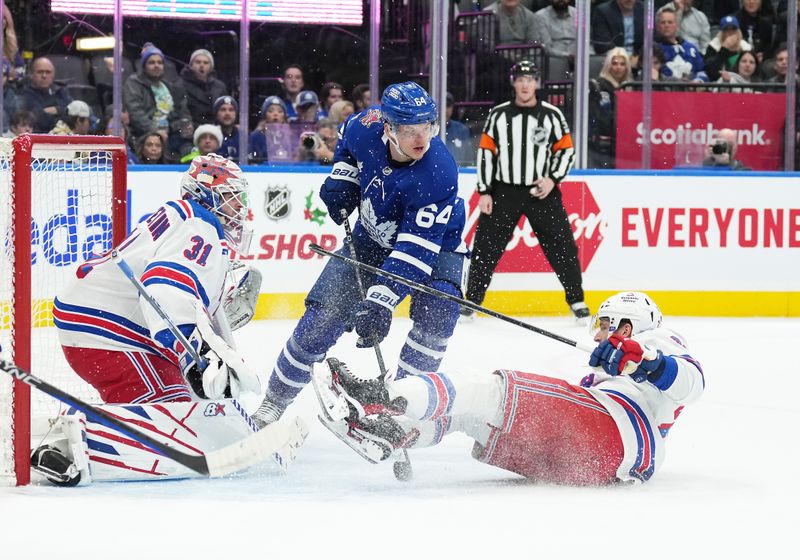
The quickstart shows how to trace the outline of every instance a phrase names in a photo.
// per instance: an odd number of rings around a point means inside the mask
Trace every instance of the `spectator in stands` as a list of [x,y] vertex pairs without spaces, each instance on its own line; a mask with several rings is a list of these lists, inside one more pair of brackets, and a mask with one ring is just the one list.
[[536,33],[536,26],[533,12],[520,4],[520,0],[500,0],[486,7],[485,11],[493,12],[498,20],[499,28],[498,42],[502,44],[529,44],[542,41]]
[[706,148],[706,156],[703,162],[703,167],[708,167],[723,168],[738,171],[750,171],[743,163],[735,158],[738,147],[736,131],[726,128],[720,130],[713,140]]
[[[788,71],[789,57],[788,49],[786,44],[782,43],[776,50],[775,59],[773,69],[774,75],[768,81],[772,83],[785,83],[786,81]],[[800,83],[800,76],[797,76],[797,83]],[[795,72],[798,70],[796,65]]]
[[705,13],[699,9],[694,7],[695,0],[675,0],[665,5],[674,8],[677,17],[680,36],[697,46],[701,53],[705,53],[711,38],[710,24]]
[[534,13],[535,30],[534,34],[547,48],[550,55],[575,57],[576,51],[576,9],[570,5],[570,0],[551,0],[551,5]]
[[285,68],[283,74],[283,80],[284,94],[283,99],[285,104],[287,119],[291,119],[297,116],[295,104],[297,97],[304,87],[303,69],[299,65],[292,64]]
[[239,141],[240,143],[239,128],[236,123],[238,118],[238,102],[233,97],[225,95],[216,99],[212,107],[212,111],[215,117],[215,123],[221,130],[223,139],[221,145],[216,153],[238,163]]
[[353,114],[355,111],[353,104],[349,101],[343,100],[339,100],[332,105],[327,118],[338,126]]
[[454,97],[449,91],[446,95],[446,145],[451,154],[459,165],[475,165],[476,157],[476,151],[473,145],[470,130],[465,124],[452,118],[454,111]]
[[159,133],[149,133],[141,137],[137,143],[135,153],[137,158],[141,164],[162,164],[166,163],[165,157],[166,147],[163,138]]
[[288,121],[299,123],[314,123],[318,121],[319,101],[316,93],[309,90],[304,90],[299,93],[295,104],[296,114],[294,118],[290,117]]
[[371,105],[371,94],[369,84],[359,84],[353,89],[352,96],[355,112],[359,113]]
[[210,124],[199,125],[194,132],[194,149],[190,152],[181,158],[180,163],[186,163],[191,162],[195,157],[212,153],[217,153],[222,144],[223,138],[222,131],[219,126]]
[[773,26],[775,22],[774,12],[770,0],[765,3],[760,0],[742,0],[740,9],[736,14],[744,38],[752,47],[760,62],[771,56],[773,48]]
[[228,93],[228,88],[225,83],[216,78],[214,70],[215,62],[211,53],[205,49],[198,49],[191,54],[189,64],[181,70],[179,84],[184,90],[186,94],[187,104],[195,128],[202,124],[213,123],[215,118],[212,108],[214,101]]
[[17,102],[18,108],[32,112],[35,118],[34,127],[34,133],[47,133],[55,126],[58,120],[66,117],[66,107],[72,100],[71,96],[66,88],[59,86],[55,84],[55,68],[51,61],[43,56],[34,60],[31,70],[30,82],[21,89],[18,95]]
[[331,165],[336,147],[338,137],[336,124],[325,117],[316,122],[314,132],[305,132],[300,135],[300,145],[298,151],[298,161],[315,162],[325,165]]
[[9,125],[9,130],[3,134],[3,138],[12,138],[20,134],[33,132],[34,116],[30,111],[20,110],[11,114]]
[[3,71],[4,77],[9,83],[14,84],[19,82],[24,78],[25,72],[25,63],[18,49],[18,43],[13,18],[8,6],[5,2],[3,8]]
[[318,118],[324,118],[328,116],[331,106],[336,102],[343,99],[343,89],[341,85],[335,82],[326,82],[322,87],[320,92],[321,106],[318,114]]
[[[739,84],[741,83],[745,84],[764,81],[760,73],[759,62],[755,54],[750,51],[746,51],[739,54],[738,58],[733,71],[723,70],[720,73],[720,77],[717,81],[723,83]],[[752,88],[739,88],[730,91],[749,93],[754,91]]]
[[701,53],[696,45],[682,38],[678,34],[677,17],[674,8],[664,6],[657,12],[657,24],[658,42],[663,52],[665,61],[664,65],[661,69],[661,73],[666,77],[670,77],[684,81],[703,82],[709,80],[704,70],[704,61]]
[[88,104],[80,100],[73,100],[68,105],[66,109],[66,116],[62,119],[58,120],[53,129],[49,131],[49,134],[58,135],[85,135],[90,133],[92,113]]
[[622,83],[632,81],[633,77],[630,57],[625,49],[619,46],[607,51],[603,66],[597,78],[590,80],[589,111],[589,127],[590,131],[589,152],[589,167],[594,168],[615,168],[616,94]]
[[640,52],[643,43],[644,15],[644,7],[641,0],[610,0],[596,7],[593,14],[590,31],[592,44],[596,54],[604,54],[609,50],[616,46],[625,48],[626,52],[630,55]]
[[[128,164],[136,164],[140,163],[138,158],[129,141],[129,130],[127,126],[124,122],[121,122],[119,137],[123,139],[126,143],[127,153],[127,160]],[[110,136],[114,135],[113,130],[113,108],[109,107],[110,111],[107,110],[105,115],[98,127],[96,134]]]
[[156,132],[162,135],[167,148],[167,159],[176,160],[191,149],[191,140],[194,129],[183,89],[178,85],[164,81],[164,57],[162,51],[150,43],[144,46],[141,56],[141,71],[126,80],[123,92],[124,105],[129,114],[131,133],[136,139],[151,132]]
[[287,124],[287,108],[285,103],[279,96],[270,96],[265,99],[260,109],[260,119],[256,127],[249,137],[249,158],[255,163],[266,162],[268,157],[266,137],[266,127],[272,124]]
[[713,81],[718,80],[722,71],[732,71],[741,53],[753,50],[751,45],[745,40],[739,27],[739,22],[735,16],[729,15],[723,17],[720,22],[720,30],[709,44],[704,57],[707,76]]

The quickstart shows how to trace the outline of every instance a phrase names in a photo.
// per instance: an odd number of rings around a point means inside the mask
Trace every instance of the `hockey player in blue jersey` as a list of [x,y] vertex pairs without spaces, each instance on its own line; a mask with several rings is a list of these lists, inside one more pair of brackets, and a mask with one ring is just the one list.
[[[437,107],[426,91],[411,81],[387,86],[380,104],[351,117],[340,129],[332,172],[322,185],[320,195],[334,221],[339,224],[357,208],[360,212],[353,231],[356,259],[460,297],[468,253],[462,237],[465,220],[464,201],[457,196],[457,165],[438,135]],[[390,328],[394,308],[411,292],[407,287],[380,276],[362,275],[367,297],[361,299],[353,267],[338,260],[330,260],[306,298],[306,310],[278,358],[271,375],[264,401],[252,418],[262,426],[277,419],[311,378],[312,364],[320,362],[346,329],[354,328],[359,337],[357,347],[370,347],[384,339]],[[459,317],[458,304],[417,292],[412,295],[410,316],[414,324],[399,357],[397,377],[437,370]],[[347,244],[338,253],[351,257]]]

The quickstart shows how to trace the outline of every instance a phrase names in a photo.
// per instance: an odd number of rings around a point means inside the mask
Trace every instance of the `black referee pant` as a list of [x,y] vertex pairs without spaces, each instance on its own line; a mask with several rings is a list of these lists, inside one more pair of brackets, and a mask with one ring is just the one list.
[[474,239],[468,279],[467,300],[477,304],[482,303],[498,262],[512,236],[521,215],[526,217],[535,233],[547,259],[565,290],[566,300],[569,305],[584,300],[581,271],[577,249],[559,188],[555,187],[543,201],[530,195],[529,188],[498,183],[494,183],[492,192],[493,210],[491,214],[480,214]]

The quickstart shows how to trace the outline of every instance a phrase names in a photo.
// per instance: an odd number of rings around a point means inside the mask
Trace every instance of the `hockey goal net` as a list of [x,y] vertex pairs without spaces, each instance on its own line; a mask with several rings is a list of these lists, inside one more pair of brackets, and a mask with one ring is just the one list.
[[[126,150],[123,140],[114,137],[23,135],[14,139],[0,139],[0,234],[2,238],[0,277],[0,340],[2,357],[78,398],[90,402],[99,401],[96,392],[71,371],[63,356],[52,317],[52,304],[57,291],[84,260],[107,251],[123,239],[126,232]],[[64,405],[0,371],[0,485],[27,484],[30,480],[30,449],[45,436]]]

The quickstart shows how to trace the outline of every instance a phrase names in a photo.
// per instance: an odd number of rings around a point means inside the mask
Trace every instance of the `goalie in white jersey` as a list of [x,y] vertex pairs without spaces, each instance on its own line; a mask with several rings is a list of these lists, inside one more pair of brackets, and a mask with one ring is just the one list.
[[[252,317],[261,276],[245,267],[237,270],[230,258],[230,248],[246,253],[251,235],[244,225],[248,212],[247,183],[238,165],[216,154],[195,157],[181,181],[181,199],[167,202],[137,227],[115,250],[174,325],[172,329],[151,304],[141,297],[133,284],[112,259],[111,253],[90,260],[79,266],[73,279],[58,293],[54,303],[54,320],[67,362],[79,376],[97,390],[105,404],[151,405],[238,396],[239,389],[260,393],[260,383],[234,350],[231,325],[238,328]],[[69,449],[42,446],[34,453],[32,464],[48,475],[62,463],[59,453],[75,460]],[[108,465],[124,453],[114,443],[89,440],[95,456]],[[176,326],[207,363],[197,363],[172,332]],[[235,440],[256,428],[236,403],[242,429],[231,434]],[[130,472],[147,472],[148,468],[125,463],[117,466]],[[158,430],[153,413],[143,412]],[[203,416],[201,407],[196,415]]]
[[434,446],[449,432],[461,430],[476,440],[473,456],[482,461],[543,482],[580,485],[600,485],[623,481],[648,481],[662,464],[665,438],[684,406],[696,400],[704,390],[704,377],[699,363],[691,357],[683,339],[673,331],[661,327],[662,316],[656,304],[645,293],[630,292],[614,295],[601,305],[597,315],[595,341],[599,343],[588,361],[598,372],[586,376],[577,386],[560,379],[509,370],[496,370],[494,374],[454,375],[439,373],[411,376],[385,384],[379,381],[359,379],[333,357],[314,369],[313,380],[324,414],[320,419],[341,439],[368,460],[375,462],[397,455],[403,448]]

